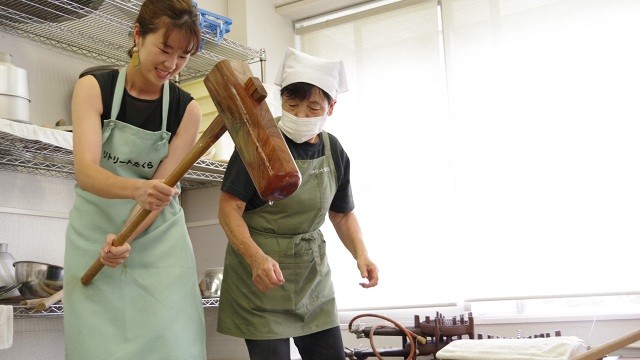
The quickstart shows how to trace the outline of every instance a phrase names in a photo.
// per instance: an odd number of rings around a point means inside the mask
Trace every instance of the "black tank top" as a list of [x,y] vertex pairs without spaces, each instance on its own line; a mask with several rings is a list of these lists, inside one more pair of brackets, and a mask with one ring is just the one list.
[[[122,104],[119,113],[115,118],[119,120],[149,131],[160,131],[162,126],[162,97],[152,100],[139,99],[129,94],[125,88]],[[169,92],[170,96],[168,113],[167,126],[166,130],[171,133],[171,140],[176,132],[180,124],[186,110],[187,105],[193,100],[192,96],[172,82],[169,82]],[[92,74],[96,79],[100,87],[103,107],[103,112],[100,118],[104,121],[110,119],[112,102],[118,75],[118,70],[110,70]]]

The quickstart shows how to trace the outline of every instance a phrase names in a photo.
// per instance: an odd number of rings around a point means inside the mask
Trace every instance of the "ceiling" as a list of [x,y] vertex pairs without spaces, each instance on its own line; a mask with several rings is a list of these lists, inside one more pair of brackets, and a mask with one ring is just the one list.
[[287,18],[293,22],[329,13],[342,9],[361,4],[371,2],[371,0],[273,0],[276,11],[278,14]]

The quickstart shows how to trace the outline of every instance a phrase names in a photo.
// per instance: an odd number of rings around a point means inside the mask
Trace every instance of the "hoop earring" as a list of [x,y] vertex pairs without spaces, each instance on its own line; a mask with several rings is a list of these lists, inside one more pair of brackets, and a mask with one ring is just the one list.
[[140,63],[139,52],[138,48],[135,45],[132,50],[131,63],[132,64],[135,66],[139,66]]

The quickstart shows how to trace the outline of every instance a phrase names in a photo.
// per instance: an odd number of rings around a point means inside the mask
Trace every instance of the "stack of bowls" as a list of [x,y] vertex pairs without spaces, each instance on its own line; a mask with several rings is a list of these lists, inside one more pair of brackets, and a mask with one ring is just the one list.
[[63,267],[45,263],[33,261],[18,261],[13,264],[15,269],[16,282],[20,285],[18,289],[21,295],[26,299],[46,298],[54,294],[63,288]]

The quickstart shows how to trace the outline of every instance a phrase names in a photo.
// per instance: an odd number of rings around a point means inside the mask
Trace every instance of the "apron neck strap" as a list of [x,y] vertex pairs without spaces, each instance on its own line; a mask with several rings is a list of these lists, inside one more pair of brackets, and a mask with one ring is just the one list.
[[124,91],[126,74],[126,67],[120,69],[114,93],[111,110],[110,119],[114,119],[118,116]]
[[166,81],[163,85],[162,106],[162,131],[166,131],[167,120],[168,116],[169,100],[170,95],[169,92],[169,81]]
[[[332,157],[330,143],[329,137],[327,132],[323,130],[321,134],[321,135],[323,138],[324,152],[326,157],[332,159]],[[330,162],[333,163],[333,161]]]
[[[110,119],[116,119],[120,109],[125,87],[126,71],[126,67],[120,69],[119,72],[112,103]],[[163,84],[162,105],[162,131],[166,131],[166,127],[168,115],[169,101],[169,82],[167,81]]]

